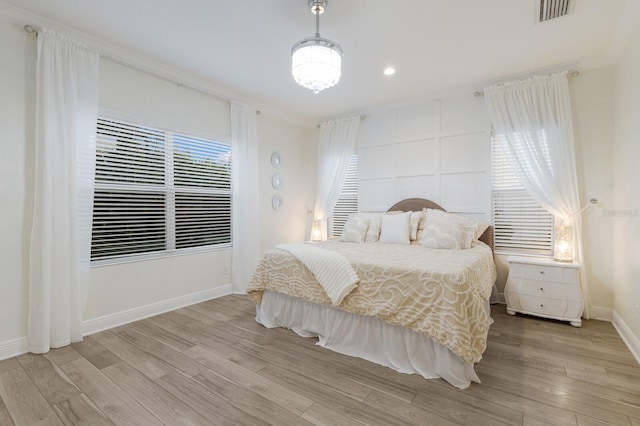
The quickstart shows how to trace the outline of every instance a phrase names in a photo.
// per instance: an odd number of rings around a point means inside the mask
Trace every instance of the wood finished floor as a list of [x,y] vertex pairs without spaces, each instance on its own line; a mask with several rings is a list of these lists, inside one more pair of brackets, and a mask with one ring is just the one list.
[[276,425],[318,424],[331,425],[452,425],[457,424],[480,425],[640,425],[640,368],[609,322],[586,321],[580,330],[559,322],[520,316],[507,316],[502,305],[493,306],[488,348],[477,367],[482,383],[461,391],[440,380],[426,380],[414,375],[404,375],[366,361],[337,354],[315,345],[315,339],[302,338],[285,329],[266,329],[254,323],[254,305],[245,296],[227,296],[89,336],[83,342],[42,355],[28,354],[0,362],[0,424],[175,425],[183,424]]

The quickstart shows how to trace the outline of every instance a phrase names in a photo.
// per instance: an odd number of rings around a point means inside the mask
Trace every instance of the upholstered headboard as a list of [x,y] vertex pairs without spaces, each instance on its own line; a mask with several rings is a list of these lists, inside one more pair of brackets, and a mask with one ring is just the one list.
[[[436,203],[427,199],[417,198],[410,198],[398,202],[389,208],[388,211],[422,211],[423,208],[434,209],[438,209],[443,211],[447,211]],[[493,227],[490,225],[480,237],[479,240],[486,244],[494,251]]]

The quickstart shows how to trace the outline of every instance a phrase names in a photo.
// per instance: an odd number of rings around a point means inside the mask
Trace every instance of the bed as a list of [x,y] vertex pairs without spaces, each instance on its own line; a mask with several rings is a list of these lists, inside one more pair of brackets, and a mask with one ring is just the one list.
[[[265,253],[255,271],[247,291],[256,303],[256,321],[268,328],[279,327],[289,328],[302,337],[318,337],[318,344],[336,352],[365,359],[404,373],[419,374],[428,379],[441,377],[454,386],[462,389],[479,380],[473,365],[481,360],[491,322],[489,301],[496,277],[493,249],[493,230],[489,227],[475,238],[470,248],[459,250],[428,248],[420,244],[351,243],[338,241],[326,241],[312,244],[314,249],[347,260],[359,283],[336,301],[319,282],[306,264],[284,247],[270,249]],[[444,211],[438,204],[422,199],[406,199],[389,208],[389,212],[424,212],[428,209]]]

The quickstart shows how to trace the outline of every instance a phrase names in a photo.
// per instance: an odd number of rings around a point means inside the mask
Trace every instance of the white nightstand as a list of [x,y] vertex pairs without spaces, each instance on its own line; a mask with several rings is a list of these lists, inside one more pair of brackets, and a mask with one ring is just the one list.
[[579,284],[579,272],[580,264],[576,262],[568,263],[556,262],[550,259],[535,258],[520,256],[510,256],[509,260],[509,274],[504,293],[507,304],[507,313],[514,316],[517,312],[549,318],[567,321],[574,327],[580,327],[584,303]]

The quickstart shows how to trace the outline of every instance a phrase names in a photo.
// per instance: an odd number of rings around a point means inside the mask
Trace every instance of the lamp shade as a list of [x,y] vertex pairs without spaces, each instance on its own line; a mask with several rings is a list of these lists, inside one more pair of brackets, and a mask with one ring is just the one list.
[[573,228],[568,225],[562,224],[555,228],[554,249],[554,260],[562,262],[572,262],[574,249],[573,238]]
[[295,44],[292,49],[292,74],[295,81],[302,86],[311,90],[317,93],[338,83],[341,76],[342,49],[338,44],[330,40],[318,37],[305,39]]
[[316,218],[313,222],[311,239],[313,240],[311,241],[321,241],[323,236],[322,233],[322,220]]

